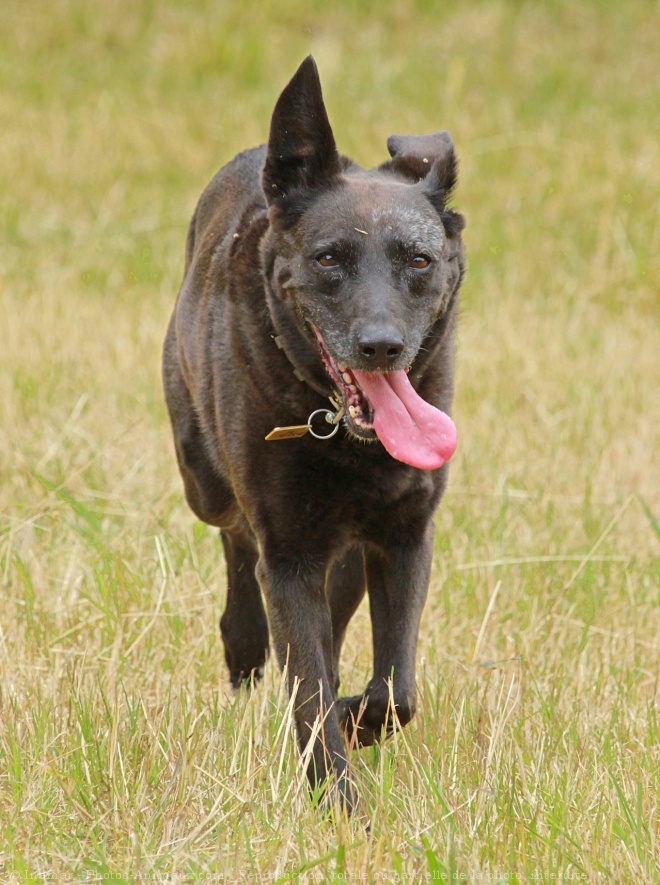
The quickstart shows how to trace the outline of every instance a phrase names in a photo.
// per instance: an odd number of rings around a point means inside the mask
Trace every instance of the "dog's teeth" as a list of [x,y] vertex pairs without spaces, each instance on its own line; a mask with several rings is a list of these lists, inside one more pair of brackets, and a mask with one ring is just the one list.
[[342,377],[348,386],[349,385],[351,384],[353,380],[351,375],[347,372],[343,372]]
[[344,365],[340,363],[338,363],[338,367],[339,371],[343,374],[345,372],[347,367]]
[[352,384],[349,384],[348,387],[349,391],[354,394],[357,393],[357,389],[356,385]]
[[359,410],[356,406],[352,405],[350,405],[348,409],[349,413],[350,416],[355,419],[359,414]]

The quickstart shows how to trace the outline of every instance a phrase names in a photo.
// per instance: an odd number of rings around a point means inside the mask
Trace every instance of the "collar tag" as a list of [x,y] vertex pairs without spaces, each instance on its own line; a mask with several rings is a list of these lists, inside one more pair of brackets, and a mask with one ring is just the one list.
[[266,441],[289,439],[301,437],[307,433],[309,429],[308,423],[303,425],[296,425],[285,427],[276,427],[268,433],[268,434],[265,438]]
[[[342,408],[336,413],[328,409],[318,409],[310,414],[307,424],[282,427],[275,427],[265,438],[266,441],[282,440],[302,437],[308,432],[317,439],[323,440],[332,438],[337,432],[339,428],[339,423],[344,413],[344,409]],[[322,434],[312,428],[312,422],[315,416],[320,414],[324,414],[326,423],[333,425],[332,430],[326,434]]]

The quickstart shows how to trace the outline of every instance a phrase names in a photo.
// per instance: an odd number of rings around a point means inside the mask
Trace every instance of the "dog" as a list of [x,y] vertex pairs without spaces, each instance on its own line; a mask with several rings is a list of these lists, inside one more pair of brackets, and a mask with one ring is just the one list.
[[[243,151],[217,173],[202,194],[188,229],[184,278],[165,339],[162,378],[187,502],[200,520],[219,528],[227,566],[227,601],[219,626],[232,685],[251,684],[263,674],[270,639],[294,697],[297,740],[308,759],[307,774],[312,787],[330,791],[350,814],[357,800],[345,746],[368,746],[410,720],[415,711],[415,656],[420,620],[427,593],[433,550],[433,515],[446,486],[448,462],[456,446],[456,429],[449,415],[453,393],[454,338],[458,293],[464,274],[463,217],[447,205],[457,177],[457,161],[449,133],[388,138],[389,160],[368,171],[338,152],[324,104],[316,63],[308,56],[275,102],[267,145]],[[369,598],[373,643],[373,675],[361,695],[338,698],[340,653],[348,624],[366,592]]]

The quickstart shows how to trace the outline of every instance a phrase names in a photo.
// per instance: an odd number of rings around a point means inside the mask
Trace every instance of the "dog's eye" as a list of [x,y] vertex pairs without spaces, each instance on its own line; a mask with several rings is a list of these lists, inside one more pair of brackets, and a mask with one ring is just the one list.
[[430,259],[424,255],[418,254],[420,255],[416,255],[409,261],[408,266],[414,269],[419,270],[423,270],[429,267],[431,263]]
[[322,253],[316,257],[316,261],[321,267],[326,268],[335,268],[339,266],[339,262],[337,258],[331,253]]

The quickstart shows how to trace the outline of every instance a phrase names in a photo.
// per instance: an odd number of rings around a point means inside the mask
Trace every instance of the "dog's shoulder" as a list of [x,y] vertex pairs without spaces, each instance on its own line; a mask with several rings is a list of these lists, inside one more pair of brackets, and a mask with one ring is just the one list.
[[262,204],[265,209],[261,186],[261,175],[266,153],[266,146],[262,145],[241,152],[219,170],[205,188],[197,204],[189,226],[187,250],[187,264],[191,261],[196,247],[204,238],[207,233],[211,233],[215,242],[225,237],[250,205]]

